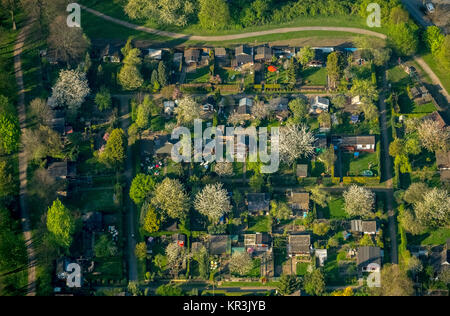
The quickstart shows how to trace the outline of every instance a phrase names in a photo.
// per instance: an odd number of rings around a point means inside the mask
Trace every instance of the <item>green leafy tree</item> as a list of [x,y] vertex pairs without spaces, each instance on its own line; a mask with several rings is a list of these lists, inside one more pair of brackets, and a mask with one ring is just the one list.
[[322,271],[319,269],[314,269],[313,271],[305,275],[304,282],[303,286],[307,294],[311,295],[318,296],[322,295],[325,291],[325,280]]
[[309,107],[308,102],[304,99],[302,98],[298,98],[293,100],[289,103],[289,108],[293,114],[293,118],[294,122],[299,123],[307,119],[309,112]]
[[108,140],[104,150],[100,155],[100,160],[106,164],[111,167],[118,167],[123,164],[126,157],[126,145],[125,140],[126,140],[124,131],[121,129],[116,129],[111,132]]
[[109,91],[106,87],[102,87],[95,97],[95,102],[99,109],[99,110],[103,111],[108,109],[110,108],[112,104],[112,100],[111,95]]
[[415,291],[414,290],[414,286],[412,280],[408,277],[407,272],[402,269],[397,265],[393,264],[388,264],[383,267],[381,271],[381,287],[378,292],[382,296],[413,296]]
[[145,215],[144,214],[143,228],[146,232],[151,233],[153,233],[159,231],[160,226],[161,222],[155,210],[150,204],[146,203],[142,206],[141,210]]
[[375,245],[375,244],[371,236],[367,234],[365,234],[361,239],[359,244],[361,245],[359,246],[370,246],[374,247]]
[[208,30],[216,30],[225,29],[229,24],[231,20],[229,8],[227,1],[223,0],[200,0],[200,10],[198,16],[201,25],[203,29]]
[[290,218],[293,214],[293,212],[291,208],[287,205],[287,203],[282,202],[278,203],[275,201],[271,201],[271,208],[270,212],[271,216],[279,220],[286,220]]
[[99,238],[95,243],[94,250],[95,256],[99,258],[113,257],[117,255],[118,253],[118,248],[114,242],[108,234],[101,234]]
[[158,82],[160,83],[161,87],[164,87],[168,85],[169,83],[169,76],[166,65],[165,64],[162,60],[158,65]]
[[315,55],[315,51],[311,48],[312,47],[308,45],[303,47],[302,47],[297,55],[297,57],[300,63],[304,66],[314,59]]
[[407,23],[401,23],[389,26],[388,34],[389,36],[389,43],[397,53],[402,56],[410,56],[416,53],[418,48],[418,44],[419,44],[417,35],[418,27],[411,22]]
[[156,289],[156,295],[159,296],[171,296],[175,297],[184,296],[184,294],[181,288],[178,286],[170,284],[164,284],[166,285],[162,285]]
[[343,72],[346,66],[345,59],[342,53],[338,52],[332,52],[332,53],[328,55],[327,62],[327,70],[330,81],[331,86],[332,88],[336,88],[337,84],[342,77],[343,76]]
[[324,222],[320,222],[322,223],[317,223],[313,224],[313,233],[319,236],[323,236],[327,235],[331,228],[329,224]]
[[440,49],[436,54],[437,59],[442,66],[443,66],[445,70],[450,71],[450,35],[447,35],[445,38],[443,43]]
[[146,96],[143,101],[138,107],[137,111],[136,124],[139,128],[144,130],[149,128],[150,126],[150,122],[152,111],[152,101],[151,101],[149,96]]
[[17,150],[20,136],[20,128],[18,120],[15,114],[14,109],[6,97],[0,95],[0,152],[4,153],[9,154]]
[[141,242],[137,244],[136,245],[135,250],[135,254],[137,259],[142,261],[146,259],[147,255],[147,246],[145,242]]
[[286,296],[290,295],[299,290],[301,286],[301,280],[296,277],[297,276],[291,275],[282,275],[279,282],[277,289],[278,293],[281,295]]
[[13,175],[12,164],[9,162],[5,160],[0,160],[0,199],[4,199],[8,196],[12,198],[16,193],[17,195],[17,184],[15,180]]
[[428,48],[432,53],[434,56],[440,50],[444,42],[445,38],[445,37],[441,32],[440,28],[439,27],[432,25],[434,26],[429,26],[424,34],[424,39],[426,44]]
[[72,236],[75,230],[75,223],[71,213],[69,209],[64,206],[58,198],[48,210],[47,217],[47,228],[54,238],[57,244],[67,249],[69,248],[72,242],[73,238]]
[[128,54],[124,59],[124,65],[121,69],[118,75],[118,79],[124,90],[135,90],[139,88],[143,85],[144,81],[138,67],[141,65],[142,61],[140,57],[140,50],[136,48],[132,48]]
[[337,159],[336,155],[335,154],[334,146],[332,145],[330,145],[330,147],[324,150],[318,157],[319,161],[323,162],[325,165],[327,172],[333,174],[334,172],[334,165]]
[[155,182],[153,178],[149,175],[142,174],[138,174],[133,180],[130,189],[130,198],[138,205],[142,204],[149,196],[150,193],[154,190],[155,186]]

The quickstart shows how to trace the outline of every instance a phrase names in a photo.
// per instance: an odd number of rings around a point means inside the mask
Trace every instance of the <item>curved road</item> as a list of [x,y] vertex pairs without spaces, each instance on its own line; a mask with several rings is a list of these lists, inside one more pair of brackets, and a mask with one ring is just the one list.
[[327,31],[346,32],[367,35],[384,39],[388,37],[384,34],[364,29],[345,27],[322,27],[318,26],[306,27],[300,27],[282,28],[270,30],[246,33],[217,36],[204,36],[190,35],[159,30],[133,24],[107,15],[82,5],[80,5],[84,10],[101,18],[116,24],[135,30],[151,34],[178,39],[182,39],[196,41],[218,42],[255,37],[274,34],[280,34],[304,31]]
[[[28,210],[26,203],[27,177],[27,161],[26,156],[23,150],[20,150],[19,155],[19,168],[20,190],[20,209],[22,226],[28,259],[28,281],[27,296],[36,296],[36,258],[33,244],[31,226]],[[21,60],[21,55],[23,51],[26,38],[32,27],[32,23],[28,23],[24,28],[22,28],[17,38],[14,50],[14,65],[16,81],[18,89],[18,98],[17,109],[20,125],[22,132],[26,127],[25,88],[24,90],[23,74]]]
[[[111,22],[134,30],[156,35],[178,39],[182,39],[196,41],[219,42],[267,35],[276,34],[281,34],[304,31],[325,31],[346,32],[367,35],[377,37],[383,39],[387,39],[387,36],[384,34],[364,29],[344,27],[322,27],[318,26],[282,28],[270,30],[255,32],[217,36],[204,36],[190,35],[159,30],[133,24],[107,15],[95,10],[82,5],[80,5],[84,10],[103,19]],[[424,70],[430,77],[433,83],[440,86],[442,93],[450,104],[450,96],[442,84],[439,78],[426,63],[422,58],[417,56],[413,58]]]

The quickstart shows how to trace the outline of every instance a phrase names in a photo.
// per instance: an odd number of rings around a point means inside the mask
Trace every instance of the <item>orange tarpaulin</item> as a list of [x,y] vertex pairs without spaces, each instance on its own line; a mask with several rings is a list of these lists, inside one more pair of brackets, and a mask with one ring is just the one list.
[[276,72],[277,70],[278,69],[274,66],[269,66],[268,69],[269,72]]

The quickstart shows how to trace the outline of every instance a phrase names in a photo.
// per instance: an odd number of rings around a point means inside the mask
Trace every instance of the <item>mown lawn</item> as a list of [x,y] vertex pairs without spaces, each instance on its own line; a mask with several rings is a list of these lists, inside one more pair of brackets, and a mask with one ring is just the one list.
[[362,176],[362,173],[366,170],[371,170],[376,177],[377,168],[378,164],[377,157],[376,153],[368,153],[364,152],[359,154],[361,155],[357,158],[352,154],[347,153],[343,154],[342,163],[342,171],[345,176]]
[[271,231],[270,222],[270,218],[267,216],[263,216],[253,217],[253,216],[249,218],[249,225],[248,232],[269,232]]
[[209,66],[207,66],[205,67],[196,69],[196,71],[191,73],[188,73],[186,79],[187,83],[208,83],[210,79],[210,71]]
[[303,81],[306,86],[310,86],[327,85],[327,71],[325,67],[320,68],[316,68],[312,67],[306,69],[301,72],[301,77]]
[[302,276],[306,275],[306,274],[308,270],[309,263],[299,262],[298,261],[296,268],[296,272],[298,276]]
[[408,238],[410,244],[415,244],[424,246],[433,245],[441,245],[445,244],[446,240],[450,238],[450,229],[448,228],[441,228],[439,229],[427,232],[424,234],[416,236],[409,235]]
[[323,208],[318,207],[322,212],[322,213],[325,218],[334,219],[345,219],[348,217],[346,212],[345,209],[345,203],[343,198],[341,197],[337,197],[333,196],[329,202],[327,207]]
[[431,54],[427,54],[427,55],[422,56],[424,60],[439,78],[447,91],[448,92],[450,93],[450,72],[446,71],[434,58]]

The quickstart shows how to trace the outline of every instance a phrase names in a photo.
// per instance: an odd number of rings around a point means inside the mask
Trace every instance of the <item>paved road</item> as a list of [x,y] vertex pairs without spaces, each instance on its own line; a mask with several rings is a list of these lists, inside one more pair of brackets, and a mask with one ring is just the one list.
[[[19,169],[20,191],[20,209],[22,226],[28,259],[28,279],[27,296],[36,296],[36,260],[35,251],[33,246],[33,242],[31,226],[26,200],[27,186],[27,158],[22,148],[19,153]],[[25,95],[21,57],[27,36],[31,30],[32,23],[29,23],[22,28],[18,36],[14,49],[14,66],[17,86],[18,88],[18,96],[17,109],[20,125],[22,132],[26,127],[26,118]]]
[[[128,277],[129,281],[138,281],[137,262],[135,254],[136,240],[136,208],[128,194],[134,174],[133,160],[131,147],[127,145],[127,155],[125,165],[126,188],[125,189],[126,194],[124,195],[126,211],[127,242],[127,251]],[[121,108],[120,114],[122,118],[121,121],[121,127],[126,133],[131,123],[131,118],[129,115],[129,100],[133,97],[130,95],[121,95],[119,96],[113,96],[120,100]]]
[[241,39],[267,35],[276,34],[280,34],[304,31],[327,31],[346,32],[374,36],[382,39],[386,39],[387,35],[365,29],[345,27],[322,27],[318,26],[308,27],[299,27],[283,28],[263,31],[246,33],[228,35],[218,36],[204,36],[190,35],[164,31],[137,25],[112,17],[92,9],[85,6],[80,6],[86,11],[108,21],[134,30],[156,35],[178,39],[197,41],[218,42]]
[[393,184],[392,161],[389,152],[389,142],[390,144],[387,110],[385,101],[386,95],[387,85],[386,70],[383,73],[383,89],[380,94],[379,101],[380,110],[382,147],[381,156],[384,161],[383,176],[387,186],[390,190],[386,192],[386,205],[388,212],[389,232],[391,243],[391,262],[397,264],[398,262],[398,245],[397,247],[396,217],[394,207]]
[[426,17],[422,11],[421,12],[422,1],[420,0],[402,0],[402,2],[405,7],[409,12],[416,22],[418,22],[421,26],[425,27],[432,26],[432,22],[428,19]]

